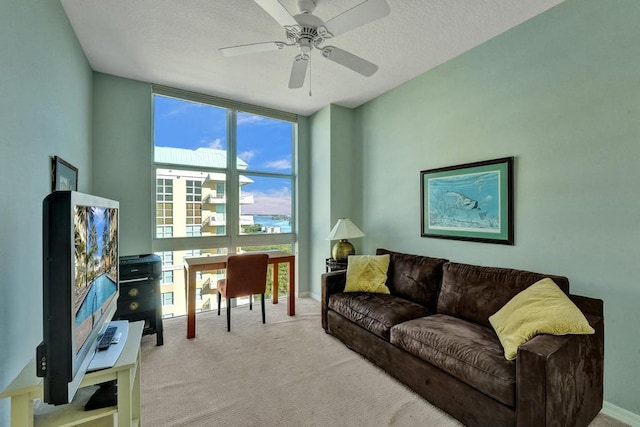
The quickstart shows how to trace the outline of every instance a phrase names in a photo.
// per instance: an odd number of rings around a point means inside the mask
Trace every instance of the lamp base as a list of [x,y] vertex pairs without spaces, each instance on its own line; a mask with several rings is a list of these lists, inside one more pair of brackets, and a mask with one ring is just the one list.
[[345,239],[341,239],[333,246],[332,251],[332,257],[335,261],[340,262],[347,262],[348,256],[355,254],[355,249],[353,245],[349,241]]

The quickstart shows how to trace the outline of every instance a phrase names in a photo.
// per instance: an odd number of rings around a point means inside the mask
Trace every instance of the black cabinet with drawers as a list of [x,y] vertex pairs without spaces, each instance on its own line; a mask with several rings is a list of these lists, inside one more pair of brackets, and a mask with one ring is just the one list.
[[114,319],[119,320],[138,321],[143,319],[146,323],[142,334],[156,334],[157,345],[163,345],[163,336],[162,313],[160,281],[162,276],[162,263],[159,255],[149,254],[145,255],[126,256],[120,257],[119,269],[120,293],[117,310]]

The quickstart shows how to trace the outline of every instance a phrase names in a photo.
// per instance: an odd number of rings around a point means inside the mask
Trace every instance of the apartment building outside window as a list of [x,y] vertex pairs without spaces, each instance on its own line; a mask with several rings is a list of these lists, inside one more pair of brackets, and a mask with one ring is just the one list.
[[171,179],[156,179],[156,235],[159,237],[173,237],[173,183]]
[[[162,293],[172,294],[172,304],[162,308],[164,313],[184,314],[186,310],[183,267],[184,257],[275,249],[292,253],[296,242],[294,200],[296,180],[295,166],[296,116],[289,114],[162,87],[154,87],[154,150],[156,181],[156,231],[153,248],[156,253],[172,255],[163,257],[163,272],[173,271],[173,283],[163,282]],[[197,274],[197,311],[216,308],[217,280],[224,276],[224,270]],[[280,275],[280,290],[271,290],[268,282],[268,292],[285,293],[289,278],[285,271]]]
[[172,270],[167,270],[165,271],[164,272],[163,270],[161,283],[164,284],[170,284],[174,282],[174,271]]
[[162,294],[162,305],[164,306],[169,305],[173,305],[174,297],[174,296],[173,292],[165,292],[163,293]]
[[166,264],[170,265],[173,264],[173,252],[169,251],[167,252],[160,252],[156,254],[159,256],[160,256],[162,263],[166,265]]
[[202,224],[201,208],[202,192],[201,181],[195,180],[186,180],[186,236],[188,237],[201,236],[201,222]]

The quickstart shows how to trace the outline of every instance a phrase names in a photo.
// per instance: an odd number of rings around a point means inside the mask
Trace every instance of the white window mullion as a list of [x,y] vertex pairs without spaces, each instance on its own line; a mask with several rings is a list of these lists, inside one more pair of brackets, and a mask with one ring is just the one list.
[[227,190],[227,232],[231,239],[231,244],[230,251],[234,253],[237,246],[237,239],[239,232],[240,208],[238,201],[240,196],[239,183],[239,175],[237,165],[237,134],[236,130],[237,120],[237,111],[229,109],[228,112],[228,120],[227,133],[228,139],[227,144],[228,148],[227,153],[228,175]]

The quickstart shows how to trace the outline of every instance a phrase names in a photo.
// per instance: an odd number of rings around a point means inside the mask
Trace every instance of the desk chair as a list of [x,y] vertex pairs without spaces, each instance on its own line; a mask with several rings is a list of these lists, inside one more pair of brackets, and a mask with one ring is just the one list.
[[262,319],[262,323],[265,324],[265,297],[268,255],[263,253],[253,254],[247,253],[238,255],[230,255],[227,260],[226,273],[226,278],[218,280],[217,287],[218,316],[220,315],[221,299],[223,295],[226,299],[227,323],[227,330],[230,331],[231,304],[231,298],[246,296],[250,296],[250,309],[252,309],[252,295],[261,294]]

